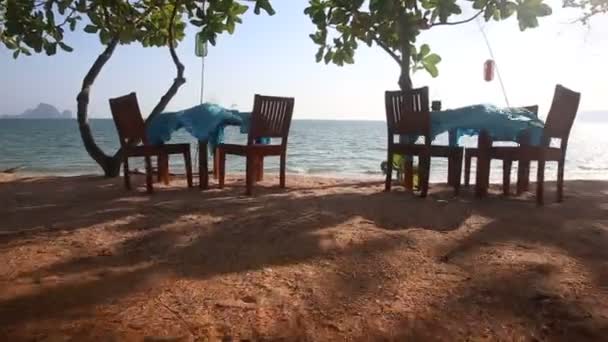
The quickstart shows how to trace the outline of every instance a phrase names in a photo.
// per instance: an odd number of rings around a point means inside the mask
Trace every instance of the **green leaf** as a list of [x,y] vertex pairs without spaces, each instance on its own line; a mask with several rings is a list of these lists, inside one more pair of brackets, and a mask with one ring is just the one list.
[[434,64],[425,63],[423,60],[423,65],[425,70],[434,78],[438,76],[439,73],[436,65]]
[[430,48],[428,44],[423,44],[420,48],[419,56],[420,58],[421,59],[428,55],[430,52]]
[[15,50],[12,55],[14,59],[17,59],[19,56],[21,52],[21,50],[17,49],[19,50]]
[[315,56],[317,64],[323,60],[323,56],[325,51],[325,46],[321,46],[318,50]]
[[88,33],[97,33],[99,29],[97,26],[92,25],[88,24],[90,25],[85,26],[84,31]]
[[334,54],[332,50],[328,50],[324,58],[325,65],[330,63],[332,59]]
[[44,49],[46,53],[48,56],[55,55],[56,53],[57,44],[55,43],[51,43],[45,42],[44,47]]
[[59,45],[61,49],[67,52],[72,52],[73,50],[73,48],[62,42],[58,42]]
[[262,8],[268,15],[274,15],[275,13],[274,9],[273,9],[268,0],[257,0],[255,5],[254,12],[256,15],[260,14]]
[[101,30],[99,35],[100,41],[103,45],[107,45],[110,41],[111,40],[110,33],[106,30]]
[[427,56],[423,59],[423,63],[434,65],[435,65],[441,62],[442,58],[438,55],[433,53]]

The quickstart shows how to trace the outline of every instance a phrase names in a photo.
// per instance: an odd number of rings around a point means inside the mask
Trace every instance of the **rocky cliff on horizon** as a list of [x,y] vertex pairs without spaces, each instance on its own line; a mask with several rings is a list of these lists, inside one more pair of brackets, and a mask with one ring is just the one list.
[[0,116],[0,118],[6,118],[33,119],[69,119],[73,118],[73,114],[70,110],[65,110],[61,112],[55,107],[52,105],[44,103],[40,103],[36,108],[29,109],[18,115],[14,115]]

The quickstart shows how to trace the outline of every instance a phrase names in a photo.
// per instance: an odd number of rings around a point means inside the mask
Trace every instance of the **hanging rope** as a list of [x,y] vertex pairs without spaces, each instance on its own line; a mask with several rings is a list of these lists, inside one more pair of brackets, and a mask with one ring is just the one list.
[[501,86],[502,91],[507,107],[510,107],[510,105],[504,84],[498,67],[498,63],[497,63],[492,49],[490,43],[484,30],[479,19],[477,17],[476,21],[480,31],[483,37],[489,52],[491,58],[494,62],[495,67],[500,86]]

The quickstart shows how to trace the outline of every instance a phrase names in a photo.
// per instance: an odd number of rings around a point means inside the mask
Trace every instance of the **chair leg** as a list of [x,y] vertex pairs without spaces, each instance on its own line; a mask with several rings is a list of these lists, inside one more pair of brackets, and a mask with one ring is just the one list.
[[162,182],[166,185],[170,184],[169,183],[169,155],[165,153],[162,153],[157,156],[158,170],[158,182]]
[[219,148],[216,148],[214,155],[213,162],[213,175],[214,179],[218,179],[219,175],[220,163],[220,157]]
[[403,175],[404,173],[403,182],[403,186],[408,190],[413,190],[414,188],[414,174],[413,161],[413,157],[409,156],[405,156],[404,160]]
[[512,161],[510,160],[505,159],[504,161],[503,159],[503,195],[505,196],[509,196],[510,192],[510,181],[511,175]]
[[146,177],[146,184],[148,194],[153,192],[153,174],[151,157],[146,155],[145,159]]
[[252,195],[252,190],[255,177],[255,168],[254,157],[248,154],[246,157],[246,193],[247,197]]
[[540,160],[538,161],[537,182],[537,203],[539,206],[544,204],[544,178],[545,166],[545,162],[544,160]]
[[448,159],[448,172],[447,182],[448,186],[452,186],[454,185],[454,181],[455,165],[454,166],[455,161],[455,157],[454,156],[450,156],[446,159]]
[[286,184],[286,154],[285,152],[281,154],[280,159],[280,186],[281,188],[285,188]]
[[518,166],[517,189],[517,194],[519,195],[524,192],[529,190],[530,164],[530,160],[518,160]]
[[457,159],[455,163],[454,176],[454,180],[453,178],[454,184],[453,183],[454,188],[454,192],[455,196],[458,196],[460,191],[461,184],[462,170],[462,162],[463,156],[462,154],[458,154]]
[[490,156],[490,149],[492,145],[492,141],[490,137],[487,132],[483,131],[479,134],[478,141],[477,170],[476,175],[476,197],[481,198],[486,197],[488,193],[490,172],[491,161]]
[[256,176],[255,178],[256,182],[263,181],[264,175],[264,157],[262,156],[260,156],[255,158],[255,164],[256,168],[255,170]]
[[224,150],[220,148],[219,147],[216,151],[217,159],[217,166],[219,180],[218,181],[218,186],[221,190],[224,187],[225,177],[226,158]]
[[130,174],[128,161],[128,157],[125,157],[124,160],[124,172],[123,170],[124,176],[124,181],[125,187],[127,190],[131,190],[132,189],[130,179]]
[[159,183],[161,183],[163,179],[162,179],[163,161],[162,155],[158,155],[156,159],[157,159],[157,177],[156,181]]
[[560,160],[558,163],[557,187],[557,202],[562,202],[563,200],[563,196],[564,176],[564,164],[565,164],[564,160]]
[[[209,183],[208,164],[208,146],[206,141],[199,141],[199,188],[204,190],[208,188]],[[218,157],[215,154],[214,159]],[[214,172],[218,172],[215,169]]]
[[465,161],[464,172],[464,183],[465,187],[469,187],[470,183],[470,174],[472,157],[470,154],[465,152],[465,156],[464,157]]
[[192,170],[191,153],[189,147],[184,153],[184,159],[186,171],[187,183],[189,188],[193,188]]
[[393,159],[393,154],[389,151],[387,159],[386,174],[385,187],[385,191],[387,191],[387,192],[391,190],[392,180]]
[[421,192],[419,197],[425,198],[428,194],[430,174],[430,166],[431,160],[430,156],[425,156],[423,157],[419,157],[419,179]]

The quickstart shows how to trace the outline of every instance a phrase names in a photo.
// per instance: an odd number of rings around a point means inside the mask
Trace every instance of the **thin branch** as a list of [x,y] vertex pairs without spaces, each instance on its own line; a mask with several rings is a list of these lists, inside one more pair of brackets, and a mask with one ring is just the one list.
[[150,122],[152,118],[160,114],[166,107],[173,97],[174,97],[178,90],[186,81],[183,75],[185,68],[181,62],[175,50],[174,40],[175,42],[174,33],[175,20],[179,6],[179,0],[177,0],[174,5],[168,30],[169,38],[169,44],[168,44],[171,57],[176,67],[176,77],[170,87],[160,100],[146,120],[146,123]]
[[385,44],[375,36],[372,39],[375,43],[383,49],[400,65],[401,63],[401,58]]
[[478,11],[475,15],[465,20],[453,22],[443,22],[445,23],[440,22],[431,24],[430,27],[438,26],[443,25],[458,25],[470,22],[474,20],[485,11],[486,6],[483,7],[483,8]]
[[61,24],[57,25],[56,26],[57,29],[64,26],[64,25],[68,23],[68,22],[76,12],[76,9],[72,9],[72,11],[70,13],[64,20]]

